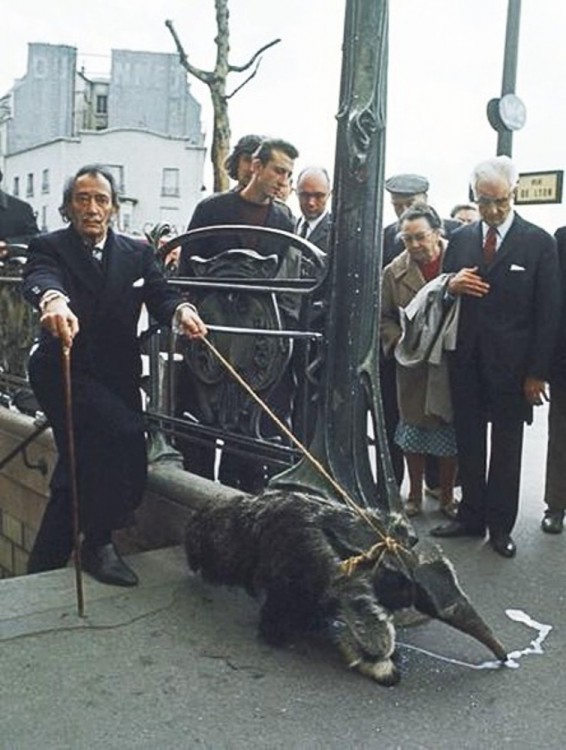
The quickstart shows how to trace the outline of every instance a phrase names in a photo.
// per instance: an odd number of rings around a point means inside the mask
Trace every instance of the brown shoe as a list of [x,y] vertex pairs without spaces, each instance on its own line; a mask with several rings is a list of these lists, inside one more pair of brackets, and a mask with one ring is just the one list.
[[409,518],[417,516],[422,513],[422,498],[411,498],[409,497],[405,505],[405,513]]

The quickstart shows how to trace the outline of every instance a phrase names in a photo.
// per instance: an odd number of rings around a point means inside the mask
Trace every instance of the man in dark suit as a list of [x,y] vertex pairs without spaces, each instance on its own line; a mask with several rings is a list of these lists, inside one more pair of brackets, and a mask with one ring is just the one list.
[[75,441],[81,529],[84,535],[81,560],[86,571],[102,582],[126,586],[136,585],[137,577],[119,556],[112,543],[111,532],[128,524],[143,495],[147,470],[145,432],[140,393],[141,359],[136,331],[141,307],[145,303],[151,315],[164,324],[176,323],[180,331],[192,338],[202,337],[207,331],[193,306],[185,302],[165,281],[149,245],[115,234],[109,225],[118,208],[118,195],[111,173],[99,166],[91,165],[81,168],[65,187],[61,213],[72,225],[32,240],[24,273],[23,294],[41,312],[42,334],[37,348],[29,360],[29,379],[35,394],[52,427],[59,456],[51,481],[51,495],[29,561],[28,572],[37,572],[65,566],[73,548],[71,493],[61,352],[62,347],[70,347]]
[[[448,285],[450,295],[461,295],[457,348],[450,358],[450,376],[455,417],[462,496],[457,519],[430,532],[436,537],[484,536],[487,529],[492,548],[503,557],[513,557],[517,550],[511,534],[518,512],[521,462],[524,423],[532,421],[532,408],[546,397],[545,382],[548,377],[560,307],[557,257],[554,239],[542,229],[526,221],[513,211],[513,201],[519,173],[509,157],[499,156],[480,163],[474,170],[471,183],[482,221],[464,227],[452,237],[445,256],[444,270],[454,274]],[[491,422],[491,444],[488,460],[487,424]]]
[[[9,243],[28,243],[31,238],[39,233],[34,214],[32,209],[29,204],[10,195],[0,189],[0,260],[7,252],[7,247]],[[0,183],[1,183],[3,175],[0,169]]]
[[540,526],[545,533],[558,534],[563,531],[564,519],[566,508],[566,331],[566,227],[560,227],[555,234],[560,269],[561,297],[562,305],[555,350],[549,378],[550,400],[548,419],[548,434],[544,501],[547,506]]
[[[301,217],[295,221],[295,233],[313,243],[328,255],[331,250],[330,244],[332,224],[332,218],[329,208],[329,201],[331,193],[331,181],[327,170],[323,167],[310,166],[303,169],[299,174],[297,182],[297,194],[301,212]],[[298,383],[319,383],[324,362],[319,343],[311,342],[307,348],[301,343],[295,350],[293,360],[293,369]],[[293,423],[304,430],[302,436],[306,444],[310,443],[315,429],[319,386],[310,390],[306,403],[301,399],[297,400]],[[328,289],[328,274],[310,299],[310,316],[307,327],[324,334],[325,330]]]
[[297,182],[297,194],[302,216],[297,220],[295,228],[296,233],[310,241],[326,253],[329,251],[330,235],[332,223],[332,218],[328,207],[328,203],[331,192],[330,178],[327,170],[322,167],[307,167],[300,172]]

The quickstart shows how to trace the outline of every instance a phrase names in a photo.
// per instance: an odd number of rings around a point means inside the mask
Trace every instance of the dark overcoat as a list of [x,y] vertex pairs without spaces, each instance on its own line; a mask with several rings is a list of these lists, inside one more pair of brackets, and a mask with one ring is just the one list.
[[559,272],[554,239],[544,230],[516,215],[490,267],[485,267],[483,259],[481,222],[477,222],[463,227],[451,237],[442,269],[450,274],[466,267],[477,267],[481,275],[491,285],[488,294],[481,298],[463,295],[460,313],[457,350],[452,356],[458,366],[464,367],[471,358],[477,356],[481,358],[486,385],[491,397],[501,401],[504,408],[521,408],[528,417],[530,412],[523,397],[523,385],[526,377],[530,376],[544,380],[548,378],[559,318],[560,301]]
[[39,231],[33,211],[32,207],[27,203],[0,190],[0,240],[23,243],[27,243],[31,237],[38,234]]
[[[116,528],[124,524],[129,514],[141,501],[147,468],[140,392],[141,362],[137,328],[142,303],[146,304],[150,314],[163,324],[169,324],[181,298],[167,284],[155,261],[152,249],[146,244],[109,231],[102,264],[97,262],[74,229],[70,227],[34,238],[29,247],[29,258],[24,271],[23,294],[36,308],[45,290],[59,290],[69,298],[69,305],[79,320],[80,330],[74,340],[71,352],[73,403],[77,456],[85,525]],[[33,389],[53,428],[59,452],[59,462],[53,475],[52,494],[68,492],[69,487],[60,340],[43,329],[37,348],[30,358],[29,373]]]
[[558,385],[566,389],[566,227],[559,227],[554,235],[557,245],[558,260],[560,269],[561,309],[561,315],[557,335],[554,355],[551,367],[550,378],[551,385]]

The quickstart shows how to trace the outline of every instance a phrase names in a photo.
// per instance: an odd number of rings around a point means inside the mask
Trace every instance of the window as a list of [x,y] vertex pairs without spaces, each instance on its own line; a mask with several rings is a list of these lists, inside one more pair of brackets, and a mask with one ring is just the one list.
[[163,171],[162,186],[161,195],[169,197],[179,197],[180,193],[179,186],[179,169],[175,168],[164,168]]
[[34,195],[34,177],[33,173],[28,173],[27,175],[26,190],[26,197],[33,197]]
[[123,165],[107,164],[106,167],[111,173],[115,181],[117,190],[120,195],[123,195],[125,192],[124,173],[124,169]]
[[36,58],[34,62],[34,74],[35,78],[46,78],[48,73],[47,68],[46,61],[40,58]]
[[17,197],[19,196],[20,192],[20,177],[16,176],[13,181],[13,195]]
[[107,114],[108,110],[108,99],[107,95],[96,95],[96,114]]
[[45,169],[42,171],[42,175],[41,192],[44,194],[49,193],[50,188],[49,181],[49,169]]

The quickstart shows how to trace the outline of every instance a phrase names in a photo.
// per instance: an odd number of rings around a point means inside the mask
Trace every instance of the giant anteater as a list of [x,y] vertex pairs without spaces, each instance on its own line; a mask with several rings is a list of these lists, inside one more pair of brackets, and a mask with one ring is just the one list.
[[[284,644],[295,634],[326,626],[350,665],[384,685],[394,685],[400,674],[394,662],[395,634],[392,612],[411,606],[472,636],[487,646],[502,662],[506,657],[505,650],[472,606],[458,583],[452,565],[433,545],[424,552],[401,545],[388,531],[375,513],[366,511],[369,522],[344,504],[317,496],[293,491],[269,490],[256,497],[242,495],[222,504],[210,504],[195,513],[186,530],[186,551],[190,568],[211,583],[244,587],[250,594],[263,597],[259,630],[265,640],[273,645]],[[388,544],[379,544],[386,535]]]

